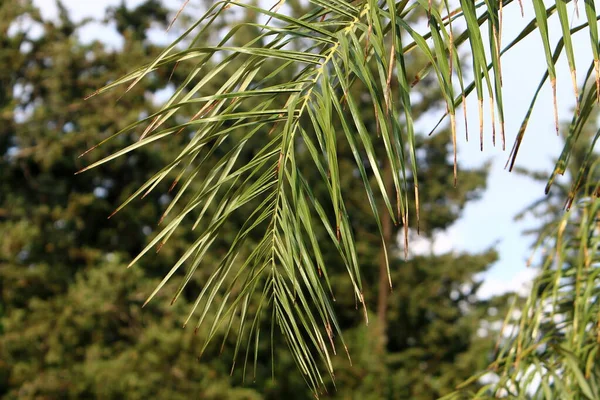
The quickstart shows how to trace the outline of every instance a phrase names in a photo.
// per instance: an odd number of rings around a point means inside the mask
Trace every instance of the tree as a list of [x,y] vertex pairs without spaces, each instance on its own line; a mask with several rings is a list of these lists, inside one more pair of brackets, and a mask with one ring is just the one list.
[[[6,210],[0,223],[2,252],[1,267],[3,305],[7,312],[0,319],[6,330],[0,341],[0,388],[6,398],[122,397],[207,398],[307,398],[309,394],[299,375],[278,373],[272,379],[270,347],[274,345],[276,370],[289,370],[294,362],[276,336],[273,344],[267,334],[259,337],[255,371],[234,368],[234,378],[228,378],[232,358],[243,365],[246,349],[236,350],[235,334],[216,333],[220,343],[209,345],[198,360],[211,326],[203,325],[197,335],[179,328],[211,273],[210,268],[198,269],[173,307],[167,308],[164,301],[140,309],[144,299],[160,281],[162,271],[193,243],[195,233],[176,232],[156,256],[140,268],[124,269],[148,241],[149,227],[161,218],[168,198],[177,194],[164,185],[146,196],[140,208],[126,208],[108,222],[114,204],[123,200],[174,155],[186,134],[178,133],[179,140],[145,147],[135,156],[71,178],[73,171],[83,166],[71,154],[128,125],[123,113],[132,118],[156,111],[152,96],[170,85],[182,84],[190,70],[184,65],[157,74],[133,90],[131,99],[116,95],[95,99],[91,107],[83,107],[82,96],[101,82],[114,79],[126,69],[128,56],[149,60],[162,50],[148,42],[145,32],[154,24],[166,25],[165,13],[156,2],[147,2],[132,10],[122,6],[109,10],[107,22],[115,21],[124,43],[123,49],[111,50],[99,43],[81,44],[77,37],[79,27],[62,7],[59,22],[46,21],[27,3],[3,5],[7,32],[16,21],[29,16],[41,25],[42,35],[6,34],[5,47],[12,51],[5,65],[3,112],[8,145],[3,149],[1,210]],[[377,323],[365,328],[361,312],[355,311],[352,291],[341,290],[348,282],[336,251],[323,247],[323,255],[335,293],[340,325],[355,363],[351,367],[342,356],[335,357],[338,390],[327,380],[328,397],[360,397],[429,398],[448,391],[487,361],[493,340],[479,331],[489,304],[473,298],[478,285],[473,275],[487,267],[496,257],[492,251],[480,255],[424,254],[404,260],[396,240],[387,240],[395,287],[381,313],[377,286],[380,279],[377,229],[370,216],[369,201],[350,174],[340,184],[351,203],[352,229],[358,239],[357,254],[363,260],[373,259],[372,273],[364,274],[366,308],[371,315],[383,316],[387,339],[382,349]],[[440,182],[452,181],[448,132],[431,138],[417,137],[421,179],[432,177],[421,188],[423,208],[434,210],[421,220],[421,234],[428,237],[452,224],[468,201],[477,198],[485,185],[486,169],[462,171],[471,183],[445,193]],[[207,261],[228,251],[228,243],[246,220],[243,214],[223,225],[224,238],[215,240]],[[434,80],[425,77],[420,85],[429,87],[414,115],[424,112],[439,102]],[[318,201],[326,201],[329,192],[317,171],[303,171]],[[219,147],[203,161],[201,174],[219,168],[218,159],[236,147],[218,142]],[[137,143],[135,134],[94,149],[94,156],[109,155],[120,147]],[[271,140],[256,140],[237,155],[241,164],[250,163],[259,149]],[[361,99],[362,119],[376,141],[376,116]],[[354,155],[347,145],[337,152],[341,165],[352,168]],[[228,80],[222,77],[202,91],[211,94]],[[260,29],[247,25],[239,40],[260,33]],[[251,238],[240,251],[249,255],[260,236]],[[202,181],[190,180],[189,191],[202,190]],[[112,112],[98,115],[96,109],[115,103]],[[319,242],[327,239],[327,232],[314,225]],[[265,314],[256,322],[268,328],[272,317]],[[244,63],[228,64],[228,74],[234,74]],[[311,152],[297,152],[298,159],[311,160]],[[402,228],[390,226],[390,237],[395,238]],[[238,388],[244,377],[250,381],[254,374],[257,381]],[[239,18],[251,24],[255,18],[249,13]],[[354,86],[357,98],[369,88]],[[29,87],[31,92],[19,94],[18,86]],[[174,293],[178,288],[169,282],[165,288]],[[192,106],[178,116],[195,114]],[[216,30],[226,29],[229,24],[221,21]],[[206,212],[213,213],[218,209],[211,203]],[[387,293],[387,274],[384,268],[384,289]],[[56,66],[50,73],[40,66]],[[248,369],[253,369],[251,352]],[[335,219],[330,208],[324,211]]]
[[[412,84],[432,73],[444,98],[454,145],[456,111],[466,96],[475,90],[481,111],[486,90],[499,125],[499,132],[504,146],[504,122],[500,55],[529,34],[540,32],[549,68],[541,84],[548,80],[555,91],[556,79],[555,62],[564,49],[571,67],[576,95],[577,87],[571,36],[588,27],[594,58],[585,80],[597,82],[590,91],[580,94],[571,134],[576,133],[589,117],[599,92],[597,15],[593,1],[585,1],[586,23],[571,29],[567,4],[561,0],[546,9],[542,1],[534,1],[535,19],[506,50],[500,50],[501,9],[516,6],[515,1],[474,3],[463,0],[455,11],[444,1],[441,8],[429,2],[313,1],[314,8],[298,18],[288,16],[280,3],[268,10],[252,4],[217,3],[184,33],[183,37],[158,56],[155,61],[106,86],[103,91],[125,83],[134,88],[149,73],[183,63],[195,63],[188,79],[159,112],[131,126],[147,125],[147,135],[124,153],[172,135],[181,128],[192,126],[198,129],[189,142],[163,171],[147,181],[149,186],[159,182],[183,160],[193,160],[208,141],[231,142],[239,150],[267,131],[271,140],[249,163],[239,164],[236,150],[222,157],[218,169],[195,198],[158,235],[154,242],[165,241],[187,215],[218,198],[218,209],[212,214],[201,213],[208,227],[171,272],[188,259],[196,266],[220,232],[223,222],[239,212],[247,214],[247,225],[239,231],[212,276],[208,299],[221,292],[221,284],[227,276],[236,277],[218,306],[218,321],[237,315],[259,314],[269,307],[307,381],[316,390],[323,381],[318,361],[333,375],[328,342],[341,333],[328,293],[327,267],[321,256],[324,245],[312,235],[314,222],[327,232],[347,270],[357,302],[366,303],[351,222],[340,182],[343,175],[355,173],[365,187],[377,227],[385,247],[387,233],[382,218],[383,213],[408,230],[409,224],[418,230],[421,222],[416,138],[413,120]],[[202,37],[216,16],[225,14],[233,7],[251,10],[265,18],[256,37],[240,37],[240,26],[232,28],[219,43],[206,46]],[[359,100],[350,90],[358,82],[368,88],[379,135],[374,141],[360,117]],[[195,97],[197,92],[235,61],[243,65],[211,95]],[[326,203],[316,200],[302,170],[307,168],[319,171],[328,193]],[[557,13],[562,27],[562,39],[552,52],[546,20]],[[172,128],[163,127],[181,108],[193,105],[198,109],[195,117]],[[354,168],[342,171],[337,155],[340,142],[346,142],[355,157]],[[252,234],[264,237],[241,265],[235,264],[239,249]],[[466,72],[459,61],[458,48],[464,46],[471,52],[473,84],[465,85]],[[415,51],[423,54],[426,60],[416,78],[407,74],[407,61]],[[418,32],[411,17],[422,10],[428,14],[428,26],[424,34]],[[563,172],[573,142],[567,141],[564,155],[555,172]],[[311,151],[311,165],[299,165],[298,151]],[[386,167],[392,172],[393,190],[386,188]],[[259,325],[249,324],[250,337],[259,338]],[[375,148],[385,149],[384,162],[379,164]],[[210,300],[200,305],[202,311],[217,305]],[[488,27],[487,41],[483,39],[481,26],[485,22]],[[376,196],[385,204],[385,213],[379,211]],[[254,293],[262,293],[256,303],[248,301]],[[512,152],[516,157],[523,129]],[[262,201],[259,208],[249,207],[252,201]],[[185,37],[190,46],[177,48]],[[342,128],[342,136],[332,127],[338,123]],[[484,43],[489,46],[491,57],[486,55]],[[458,24],[464,24],[459,32],[452,31]],[[102,166],[106,159],[90,166]],[[210,64],[211,70],[199,75]]]
[[[190,301],[186,298],[170,310],[149,305],[142,312],[143,296],[161,281],[163,265],[175,262],[176,247],[162,252],[142,268],[126,270],[126,265],[145,245],[150,228],[160,217],[166,197],[150,193],[140,207],[123,210],[124,220],[107,220],[117,202],[147,179],[150,171],[162,165],[182,141],[147,147],[132,158],[121,160],[87,174],[73,177],[73,172],[86,165],[74,153],[127,126],[128,120],[154,112],[153,96],[167,84],[170,75],[159,75],[132,90],[133,98],[119,99],[117,94],[84,102],[83,97],[100,85],[128,71],[129,57],[149,61],[161,51],[146,38],[145,33],[151,24],[167,25],[166,12],[157,1],[147,1],[132,11],[123,6],[112,9],[110,20],[123,21],[118,30],[123,40],[123,49],[112,50],[99,42],[82,44],[76,35],[80,26],[69,17],[67,10],[59,5],[58,21],[45,20],[28,0],[0,3],[0,66],[0,172],[0,280],[2,333],[0,337],[0,397],[8,399],[51,398],[170,398],[245,399],[260,398],[253,388],[233,387],[227,362],[218,362],[219,347],[206,351],[216,360],[209,365],[198,362],[197,348],[202,340],[179,329]],[[136,138],[123,136],[97,151],[107,155],[135,142]],[[172,238],[182,247],[189,246],[191,237],[177,233]],[[180,82],[182,78],[175,73],[171,82]]]

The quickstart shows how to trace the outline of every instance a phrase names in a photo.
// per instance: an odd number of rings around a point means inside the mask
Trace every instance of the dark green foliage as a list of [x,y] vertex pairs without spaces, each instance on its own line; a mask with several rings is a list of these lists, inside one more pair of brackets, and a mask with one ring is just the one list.
[[[228,362],[206,364],[198,361],[199,337],[180,327],[187,301],[170,308],[166,299],[143,309],[141,305],[175,255],[188,241],[182,236],[175,245],[134,269],[126,270],[126,263],[142,249],[164,208],[160,193],[150,195],[134,207],[128,208],[111,220],[106,219],[118,204],[157,168],[169,151],[169,145],[150,147],[130,158],[124,158],[87,174],[72,175],[87,164],[76,155],[153,109],[152,94],[166,85],[166,76],[158,76],[119,100],[117,94],[82,101],[98,87],[126,72],[132,58],[140,61],[156,55],[158,49],[144,40],[143,34],[156,16],[155,1],[134,10],[115,8],[113,17],[124,22],[124,50],[111,51],[98,42],[83,46],[76,37],[77,28],[63,8],[58,22],[44,21],[27,2],[9,2],[0,7],[2,17],[2,84],[0,92],[1,137],[0,190],[0,280],[3,307],[2,324],[4,332],[0,340],[0,395],[9,398],[183,398],[257,398],[252,389],[230,389]],[[17,18],[27,15],[44,29],[39,37],[18,33],[7,36],[7,31]],[[100,148],[95,153],[106,154],[137,140],[134,136],[125,136]],[[211,349],[211,359],[217,357],[218,349]],[[158,22],[166,22],[164,10]],[[128,28],[137,34],[127,35]]]

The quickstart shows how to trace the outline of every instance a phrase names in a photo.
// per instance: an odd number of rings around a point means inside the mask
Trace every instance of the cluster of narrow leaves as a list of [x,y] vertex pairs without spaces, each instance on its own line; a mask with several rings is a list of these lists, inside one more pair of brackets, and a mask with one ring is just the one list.
[[[600,399],[600,369],[597,364],[600,347],[600,306],[598,295],[600,284],[600,199],[595,196],[580,198],[571,211],[548,226],[540,236],[538,244],[543,253],[540,273],[534,281],[531,293],[522,306],[512,310],[506,317],[497,359],[490,367],[490,371],[496,374],[497,380],[485,386],[477,393],[469,393],[469,398],[482,399],[502,397],[544,399]],[[594,193],[600,189],[598,182],[590,180],[585,183],[587,193]],[[591,176],[597,176],[600,166],[597,161],[591,168]]]
[[[340,173],[352,173],[362,180],[376,221],[380,227],[381,212],[409,229],[409,201],[415,202],[417,230],[419,217],[414,128],[411,99],[412,87],[432,71],[445,101],[456,147],[456,110],[473,90],[479,99],[480,135],[483,144],[483,105],[486,92],[491,106],[494,143],[497,112],[504,147],[504,121],[500,56],[537,29],[541,33],[548,60],[548,75],[555,86],[554,64],[563,45],[572,60],[571,36],[583,28],[570,29],[563,0],[546,9],[542,0],[535,0],[535,18],[510,45],[501,50],[502,8],[516,2],[460,0],[458,9],[424,0],[380,1],[311,0],[312,9],[298,18],[287,14],[282,0],[269,9],[233,1],[218,1],[153,62],[106,86],[99,93],[127,83],[129,89],[157,69],[169,69],[185,63],[191,73],[161,109],[113,136],[140,131],[138,142],[86,167],[92,168],[147,145],[182,133],[190,139],[177,157],[150,178],[117,211],[137,197],[153,190],[166,178],[175,177],[172,187],[180,186],[164,214],[164,227],[132,263],[156,246],[160,249],[186,217],[199,227],[196,240],[167,274],[148,301],[185,266],[174,300],[180,295],[232,216],[242,212],[245,221],[218,265],[205,266],[212,271],[187,318],[197,317],[197,326],[207,323],[209,340],[221,330],[237,330],[236,359],[242,342],[248,341],[244,366],[252,354],[256,362],[261,313],[271,313],[275,325],[281,330],[299,367],[315,392],[323,384],[322,367],[333,377],[331,354],[335,352],[334,336],[344,343],[332,306],[333,294],[320,246],[335,246],[352,282],[357,302],[364,304],[358,260],[340,182]],[[226,32],[218,43],[207,45],[219,18],[238,9],[246,9],[258,15],[257,22],[243,22]],[[368,90],[377,121],[377,137],[366,129],[351,88],[358,81]],[[315,197],[297,159],[303,151],[328,187],[328,201]],[[558,50],[551,55],[546,21],[555,11],[559,14],[565,35]],[[355,171],[339,171],[336,148],[339,140],[346,140],[356,160]],[[593,45],[596,80],[598,69],[596,18],[593,0],[585,3]],[[415,77],[406,75],[406,59],[415,50],[429,60]],[[457,48],[464,44],[471,55],[472,71],[463,71]],[[388,162],[393,172],[393,187],[387,188],[382,177],[382,165]],[[421,34],[413,23],[415,15],[427,15],[427,31]],[[253,38],[239,37],[245,26],[260,32]],[[332,241],[321,244],[314,232],[322,229]],[[246,241],[255,241],[252,253],[242,254]],[[240,154],[251,148],[254,154],[250,160],[241,160]],[[193,109],[193,117],[182,122],[183,110]],[[466,75],[471,74],[474,81],[465,85]],[[206,320],[208,315],[215,315],[213,322]],[[385,206],[378,208],[380,198]]]

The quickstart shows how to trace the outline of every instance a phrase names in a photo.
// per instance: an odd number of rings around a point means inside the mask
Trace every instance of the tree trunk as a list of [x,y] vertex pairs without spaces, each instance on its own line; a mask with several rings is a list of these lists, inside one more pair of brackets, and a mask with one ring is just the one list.
[[[384,354],[387,344],[387,310],[390,287],[388,278],[386,260],[383,247],[380,252],[379,271],[379,276],[377,314],[379,333],[379,347],[378,349],[380,354]],[[382,222],[382,229],[384,244],[389,253],[390,245],[392,241],[392,221],[384,204],[380,213]],[[385,162],[383,174],[384,183],[386,190],[390,189],[393,185],[392,167],[386,158]]]

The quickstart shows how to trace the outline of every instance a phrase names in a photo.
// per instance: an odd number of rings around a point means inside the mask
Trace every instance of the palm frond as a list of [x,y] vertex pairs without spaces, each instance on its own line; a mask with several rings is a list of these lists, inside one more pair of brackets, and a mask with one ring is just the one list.
[[[165,226],[131,264],[138,262],[151,248],[163,246],[184,220],[191,219],[199,229],[195,240],[147,300],[151,300],[170,278],[184,275],[172,301],[176,301],[216,241],[222,240],[223,228],[241,214],[244,221],[218,265],[210,266],[211,272],[187,319],[199,314],[197,326],[210,325],[207,336],[211,340],[223,326],[228,332],[237,322],[238,340],[235,351],[237,359],[243,337],[248,338],[247,363],[251,342],[257,343],[261,330],[261,315],[270,307],[274,322],[278,325],[301,371],[315,392],[323,385],[322,366],[333,377],[331,357],[335,350],[334,336],[344,341],[332,305],[333,294],[321,248],[326,245],[336,248],[346,268],[356,297],[366,313],[360,269],[339,176],[352,171],[341,171],[337,159],[338,141],[345,140],[354,154],[356,172],[362,181],[385,248],[381,225],[381,211],[408,230],[410,201],[416,210],[415,226],[419,225],[418,188],[415,143],[416,132],[411,96],[417,83],[432,71],[445,101],[453,136],[456,181],[456,111],[474,89],[479,105],[481,147],[484,133],[483,105],[486,92],[492,114],[492,134],[495,145],[496,111],[504,148],[505,141],[501,65],[501,56],[534,31],[540,32],[553,88],[556,77],[554,66],[564,47],[576,83],[571,36],[587,26],[593,45],[593,69],[598,83],[598,35],[593,1],[585,1],[587,23],[570,30],[565,1],[561,0],[547,9],[541,0],[534,0],[535,18],[507,47],[501,49],[502,9],[516,4],[511,0],[460,1],[460,7],[451,11],[449,3],[382,1],[311,0],[313,8],[299,18],[280,12],[283,1],[270,9],[228,0],[217,2],[152,62],[98,90],[98,94],[126,83],[128,89],[156,71],[185,65],[189,74],[161,109],[110,137],[138,132],[140,141],[85,168],[90,169],[152,143],[186,133],[190,139],[177,156],[129,198],[115,211],[157,188],[166,179],[175,175],[171,188],[184,181],[164,213]],[[237,9],[258,14],[256,21],[237,23],[214,45],[205,44],[217,19]],[[358,82],[366,88],[377,120],[376,138],[362,122],[359,102],[352,90]],[[573,118],[573,139],[588,116],[598,90],[579,93],[580,112]],[[546,21],[557,11],[564,35],[553,54]],[[324,202],[313,193],[305,169],[316,169],[327,188],[328,199]],[[412,52],[418,52],[427,60],[416,77],[408,75],[406,64]],[[465,46],[471,54],[471,84],[464,84],[469,71],[460,63],[459,46]],[[381,166],[388,162],[393,172],[393,187],[386,187]],[[428,29],[421,33],[414,23],[419,16],[427,16]],[[316,231],[323,230],[331,242],[320,244]],[[556,172],[568,161],[568,142]],[[523,137],[528,115],[515,145],[514,156]],[[298,155],[307,154],[312,165],[303,165]],[[251,242],[253,250],[247,255],[243,249]],[[252,37],[245,37],[248,28],[257,33]],[[209,315],[215,316],[211,324],[205,322]],[[193,116],[182,121],[191,109]]]
[[[600,374],[596,364],[600,343],[600,310],[597,290],[600,285],[598,219],[600,212],[600,200],[596,197],[584,197],[576,204],[570,212],[559,218],[542,233],[539,242],[544,254],[540,272],[534,282],[529,296],[517,314],[511,311],[506,320],[506,335],[502,337],[497,359],[489,369],[497,376],[497,382],[486,386],[485,390],[471,398],[482,399],[503,397],[546,399],[563,398],[567,395],[573,398],[598,399],[600,391]],[[590,179],[587,183],[586,193],[593,193],[599,189],[598,183]],[[591,176],[598,176],[600,165],[597,161],[592,167]]]

